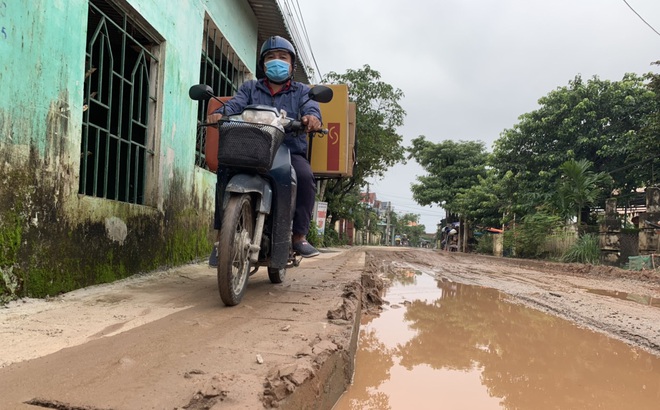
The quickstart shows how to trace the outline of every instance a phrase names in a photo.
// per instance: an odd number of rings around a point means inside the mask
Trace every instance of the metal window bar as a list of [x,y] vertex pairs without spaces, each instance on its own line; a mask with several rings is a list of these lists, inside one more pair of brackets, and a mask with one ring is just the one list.
[[[246,77],[247,73],[240,60],[216,27],[212,27],[210,19],[205,20],[204,37],[201,58],[200,82],[211,86],[216,96],[233,96]],[[198,128],[195,157],[195,165],[203,168],[208,169],[205,159],[206,128]],[[206,103],[200,102],[198,110],[198,120],[204,122],[207,116]]]
[[149,76],[150,69],[158,64],[158,60],[148,49],[150,41],[130,20],[128,15],[114,8],[102,0],[93,0],[89,2],[88,39],[86,54],[86,68],[84,93],[85,101],[82,132],[80,182],[79,193],[92,196],[139,204],[145,203],[145,180],[147,172],[147,156],[154,156],[154,150],[149,148],[149,113],[152,105],[158,101],[149,93],[152,88]]

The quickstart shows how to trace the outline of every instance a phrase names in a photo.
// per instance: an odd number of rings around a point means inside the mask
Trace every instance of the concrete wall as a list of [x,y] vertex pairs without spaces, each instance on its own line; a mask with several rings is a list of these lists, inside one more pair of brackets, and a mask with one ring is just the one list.
[[646,188],[646,211],[639,214],[638,231],[630,233],[622,233],[616,198],[606,200],[605,216],[600,225],[600,238],[601,258],[603,263],[622,266],[628,262],[630,256],[654,254],[660,252],[660,229],[656,228],[660,225],[660,189],[654,187]]
[[149,199],[145,205],[136,205],[78,194],[79,183],[88,0],[3,0],[0,4],[0,131],[0,280],[0,295],[45,296],[97,283],[111,281],[136,273],[187,262],[207,255],[211,248],[211,222],[216,175],[194,166],[197,104],[188,98],[188,88],[199,81],[204,21],[208,13],[244,63],[252,69],[255,65],[257,42],[257,22],[246,0],[185,0],[171,1],[149,0],[115,0],[144,22],[160,41],[154,156],[148,171]]
[[620,237],[621,223],[618,217],[617,210],[617,201],[614,197],[606,200],[605,213],[604,218],[600,225],[599,232],[599,240],[601,252],[601,258],[605,264],[613,265],[622,263],[620,259]]
[[660,188],[653,187],[646,190],[646,212],[640,215],[639,222],[640,235],[639,236],[639,254],[644,255],[655,254],[660,252],[660,229],[657,227],[660,226]]

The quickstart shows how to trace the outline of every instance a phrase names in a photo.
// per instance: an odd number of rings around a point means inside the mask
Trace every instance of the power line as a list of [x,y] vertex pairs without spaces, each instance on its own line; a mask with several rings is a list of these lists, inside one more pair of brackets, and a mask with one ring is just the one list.
[[[430,205],[421,205],[417,204],[414,200],[409,197],[403,196],[399,196],[391,194],[380,192],[379,191],[375,189],[371,191],[374,192],[378,198],[393,198],[400,199],[415,203],[416,205],[414,206],[418,206],[421,208],[426,208],[424,207],[432,208],[432,206]],[[440,209],[445,209],[438,205],[434,205]]]
[[657,34],[660,36],[660,32],[659,32],[652,26],[629,4],[627,0],[623,0],[623,1],[639,18],[650,28]]
[[[410,211],[412,213],[418,213],[422,215],[433,217],[437,216],[439,217],[444,216],[444,211],[431,211],[429,212],[425,209],[417,207],[403,205],[397,204],[399,203],[392,202],[392,207],[406,211]],[[385,202],[391,202],[390,200]]]
[[300,59],[305,65],[302,70],[307,71],[307,68],[313,68],[308,65],[313,63],[316,69],[310,79],[315,83],[316,74],[321,75],[310,43],[309,38],[300,7],[298,1],[292,2],[292,0],[277,0],[282,11],[288,28],[298,52]]
[[439,210],[437,211],[431,210],[418,206],[407,204],[402,205],[400,202],[392,201],[388,201],[380,199],[379,202],[390,202],[392,206],[396,209],[398,209],[412,213],[415,213],[423,216],[434,217],[442,217],[446,214],[444,210]]
[[615,173],[629,168],[632,167],[644,164],[648,162],[650,162],[654,161],[659,158],[655,157],[650,157],[643,160],[629,164],[619,168],[612,170],[607,172],[611,173]]
[[314,61],[314,67],[316,67],[316,71],[319,76],[320,80],[323,76],[320,69],[318,64],[316,61],[316,57],[314,54],[314,50],[312,50],[312,45],[309,39],[309,35],[307,32],[307,27],[305,24],[305,20],[302,14],[302,10],[300,10],[300,3],[298,3],[298,0],[294,0],[296,1],[296,7],[298,10],[299,19],[302,26],[305,37],[305,41],[307,42],[307,47],[309,48],[309,52],[312,56],[312,61]]
[[295,0],[298,11],[300,17],[300,21],[303,28],[303,33],[313,61],[317,71],[320,80],[324,76],[322,75],[315,57],[311,44],[302,13],[298,0]]
[[301,63],[303,71],[307,72],[307,69],[309,58],[307,54],[307,50],[304,46],[302,37],[300,34],[298,24],[294,15],[293,9],[288,0],[277,0],[279,6],[285,21],[285,24],[291,36],[298,55],[298,59]]

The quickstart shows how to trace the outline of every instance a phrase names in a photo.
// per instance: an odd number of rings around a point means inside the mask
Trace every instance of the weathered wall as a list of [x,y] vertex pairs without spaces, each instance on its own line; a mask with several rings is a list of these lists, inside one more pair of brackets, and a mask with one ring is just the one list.
[[83,104],[83,92],[88,2],[84,0],[5,0],[0,3],[0,76],[0,177],[0,275],[0,293],[33,296],[51,295],[91,284],[110,281],[163,266],[181,264],[207,255],[211,248],[211,221],[214,193],[214,175],[194,166],[195,132],[197,104],[187,97],[188,87],[198,82],[204,18],[208,12],[249,67],[253,67],[256,53],[256,21],[245,0],[183,0],[174,2],[154,0],[118,0],[131,6],[163,39],[160,66],[154,166],[149,177],[155,189],[148,205],[135,205],[78,194]]
[[621,264],[620,255],[619,251],[621,247],[620,242],[620,237],[621,223],[618,217],[617,208],[617,201],[614,197],[606,200],[605,213],[605,217],[601,223],[599,229],[599,240],[601,252],[601,258],[603,262],[610,265]]
[[639,240],[639,251],[641,255],[654,254],[660,252],[660,229],[657,228],[660,226],[660,188],[651,187],[646,189],[646,212],[640,215],[639,222],[640,235]]
[[650,186],[646,191],[646,211],[640,214],[637,229],[633,232],[622,232],[621,225],[617,211],[617,202],[615,198],[606,200],[605,217],[600,226],[600,237],[601,257],[605,263],[622,266],[629,261],[629,257],[640,255],[656,254],[660,249],[660,235],[658,235],[660,223],[660,189]]

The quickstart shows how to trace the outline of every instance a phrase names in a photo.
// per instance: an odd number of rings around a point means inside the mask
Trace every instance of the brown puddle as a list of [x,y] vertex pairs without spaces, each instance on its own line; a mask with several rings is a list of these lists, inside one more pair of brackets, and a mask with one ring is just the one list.
[[506,297],[497,290],[440,281],[426,274],[409,269],[406,275],[399,275],[385,297],[392,305],[378,317],[366,319],[362,322],[353,383],[336,404],[334,410],[357,409],[480,409],[538,410],[549,409],[660,409],[660,359],[600,334],[579,328],[567,321],[521,306],[506,302]]
[[618,299],[632,301],[640,304],[647,305],[654,307],[660,307],[660,299],[651,297],[646,295],[640,295],[623,292],[606,290],[598,289],[587,289],[587,292],[590,293],[616,298]]

